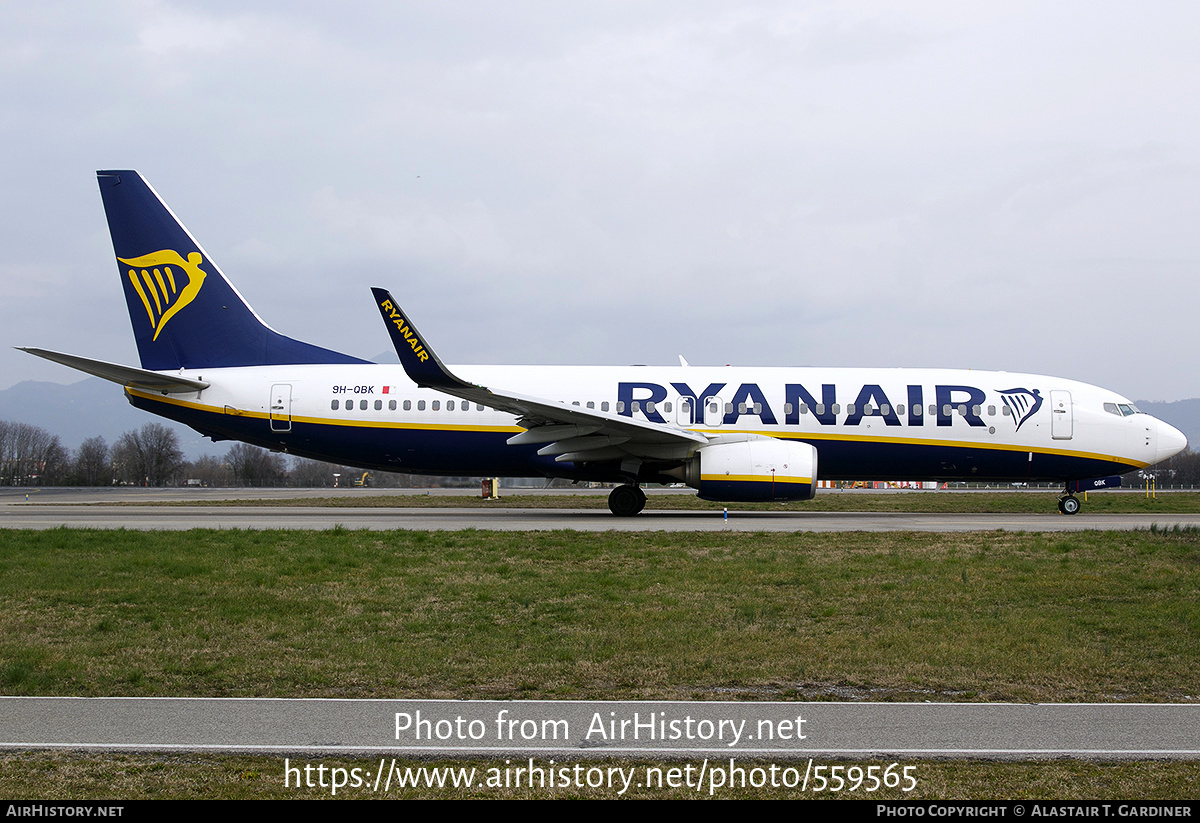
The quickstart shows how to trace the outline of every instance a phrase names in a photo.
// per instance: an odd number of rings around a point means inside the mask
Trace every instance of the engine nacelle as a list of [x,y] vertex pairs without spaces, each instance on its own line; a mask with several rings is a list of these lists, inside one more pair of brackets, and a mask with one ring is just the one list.
[[817,451],[810,444],[764,437],[701,446],[688,464],[670,474],[679,476],[690,486],[698,489],[700,498],[713,501],[742,502],[807,500],[815,496],[817,473]]

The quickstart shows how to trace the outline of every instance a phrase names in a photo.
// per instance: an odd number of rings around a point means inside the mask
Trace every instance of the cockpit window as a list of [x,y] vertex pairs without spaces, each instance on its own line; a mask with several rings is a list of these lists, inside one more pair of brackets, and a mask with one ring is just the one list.
[[1108,413],[1120,416],[1130,416],[1141,412],[1135,405],[1126,403],[1119,404],[1113,403],[1103,403],[1103,409]]

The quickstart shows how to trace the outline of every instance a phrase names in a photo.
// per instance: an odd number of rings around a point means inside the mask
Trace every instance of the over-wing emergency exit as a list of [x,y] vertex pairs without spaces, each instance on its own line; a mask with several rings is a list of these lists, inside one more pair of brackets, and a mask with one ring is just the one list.
[[138,368],[30,347],[23,350],[121,384],[132,405],[186,424],[215,440],[231,439],[306,457],[380,470],[418,474],[544,477],[619,483],[608,500],[615,515],[634,515],[644,508],[644,484],[685,482],[706,499],[727,502],[811,499],[819,479],[1033,481],[1062,482],[1059,510],[1072,515],[1080,508],[1074,491],[1112,485],[1114,476],[1156,463],[1187,448],[1180,431],[1136,409],[1128,399],[1106,389],[1059,378],[1015,373],[927,369],[714,368],[689,366],[654,367],[446,366],[397,301],[383,288],[372,293],[402,365],[378,364],[291,339],[266,325],[143,178],[135,171],[102,171],[97,174],[142,367]]

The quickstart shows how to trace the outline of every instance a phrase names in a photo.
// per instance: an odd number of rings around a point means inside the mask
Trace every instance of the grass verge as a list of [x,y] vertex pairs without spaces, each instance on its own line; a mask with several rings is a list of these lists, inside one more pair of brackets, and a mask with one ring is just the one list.
[[1193,700],[1200,691],[1200,533],[1176,532],[795,534],[679,533],[262,531],[198,530],[181,533],[57,529],[0,532],[0,689],[9,694],[336,697],[1003,700],[1032,701]]

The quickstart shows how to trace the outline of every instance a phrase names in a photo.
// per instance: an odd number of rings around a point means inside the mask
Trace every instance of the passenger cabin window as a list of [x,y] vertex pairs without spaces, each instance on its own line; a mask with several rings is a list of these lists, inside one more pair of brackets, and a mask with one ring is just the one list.
[[431,404],[431,410],[436,411],[440,410],[441,401],[437,400],[433,400]]
[[374,407],[377,411],[382,409],[382,400],[377,399],[374,404]]
[[360,410],[366,410],[368,406],[368,401],[364,399],[360,401],[360,407],[359,405]]
[[449,400],[446,404],[446,409],[449,411],[455,411],[455,400]]
[[417,411],[421,411],[425,410],[426,401],[420,399],[417,403]]
[[388,406],[390,411],[395,411],[397,408],[397,401],[393,399],[394,400],[390,400]]
[[[338,410],[340,405],[338,398],[331,401],[331,410]],[[1114,405],[1113,409],[1113,413],[1117,413]]]
[[411,410],[412,406],[412,401],[407,399],[403,403],[403,410],[407,411]]
[[602,401],[601,406],[601,410],[606,412],[610,410],[610,405],[608,401]]
[[593,401],[587,401],[586,406],[589,409],[594,409],[595,407],[595,402]]

